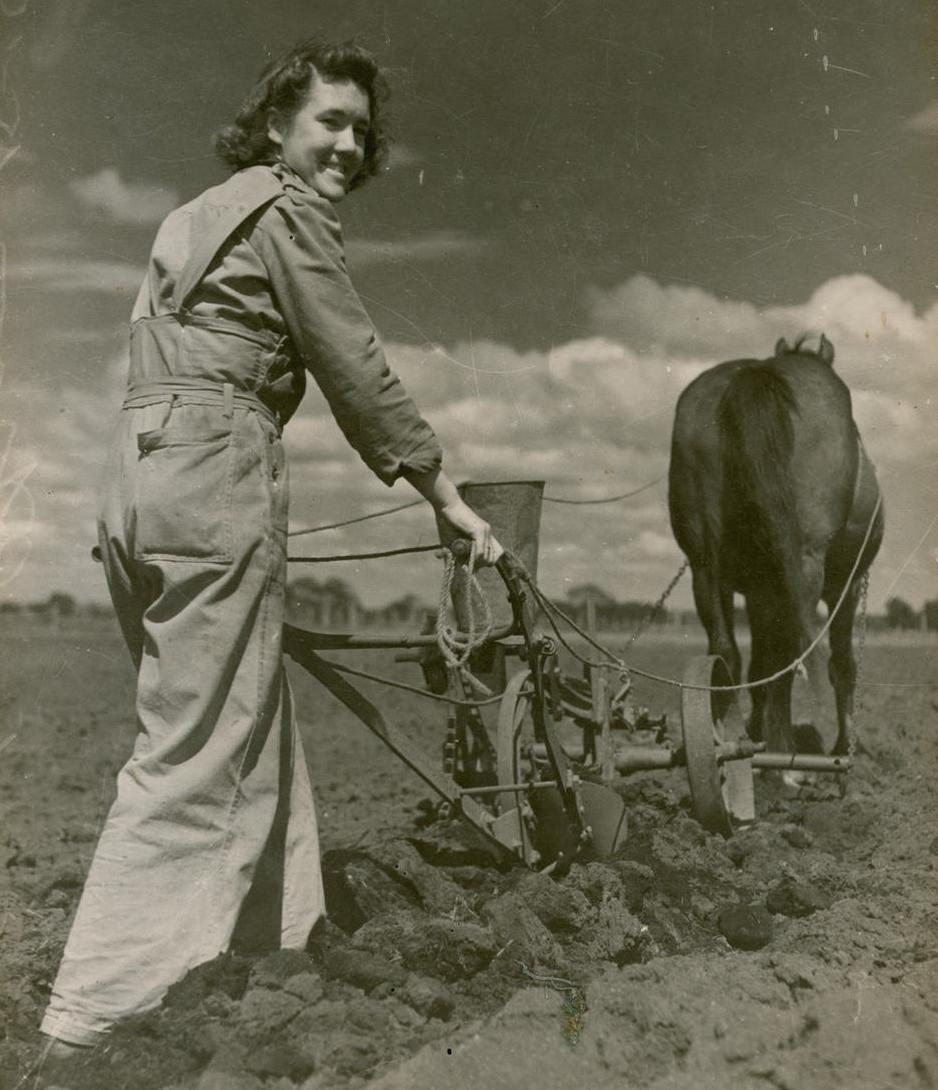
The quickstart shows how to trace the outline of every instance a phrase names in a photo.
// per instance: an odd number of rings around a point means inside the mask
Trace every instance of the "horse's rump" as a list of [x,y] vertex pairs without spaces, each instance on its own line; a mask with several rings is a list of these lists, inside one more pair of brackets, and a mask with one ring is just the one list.
[[794,433],[794,417],[799,412],[795,395],[785,375],[769,361],[741,367],[731,379],[719,403],[717,418],[723,476],[721,503],[724,540],[742,591],[754,581],[787,580],[797,547],[795,499],[791,468]]

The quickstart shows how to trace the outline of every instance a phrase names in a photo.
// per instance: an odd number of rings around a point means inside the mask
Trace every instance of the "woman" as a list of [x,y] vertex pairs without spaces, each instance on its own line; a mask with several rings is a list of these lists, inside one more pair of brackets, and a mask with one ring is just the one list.
[[110,591],[136,668],[138,733],[132,757],[119,774],[117,797],[100,839],[42,1027],[54,1057],[97,1042],[121,1018],[157,1006],[169,985],[194,966],[227,949],[247,914],[273,913],[273,937],[281,946],[302,948],[324,908],[314,807],[280,654],[286,568],[287,474],[279,433],[303,395],[306,371],[314,376],[349,442],[384,483],[405,477],[456,530],[473,539],[481,562],[493,563],[501,551],[487,524],[464,503],[442,470],[440,444],[388,368],[374,330],[347,276],[335,203],[378,171],[384,148],[380,116],[381,78],[371,57],[356,47],[305,42],[268,68],[215,146],[235,174],[167,217],[158,233],[133,316],[129,388],[107,469],[98,533]]

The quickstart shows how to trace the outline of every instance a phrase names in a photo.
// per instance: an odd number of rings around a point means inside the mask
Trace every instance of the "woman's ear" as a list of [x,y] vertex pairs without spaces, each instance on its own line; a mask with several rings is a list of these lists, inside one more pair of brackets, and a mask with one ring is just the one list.
[[278,111],[272,109],[267,112],[267,136],[271,143],[277,146],[282,146],[285,127],[282,119]]

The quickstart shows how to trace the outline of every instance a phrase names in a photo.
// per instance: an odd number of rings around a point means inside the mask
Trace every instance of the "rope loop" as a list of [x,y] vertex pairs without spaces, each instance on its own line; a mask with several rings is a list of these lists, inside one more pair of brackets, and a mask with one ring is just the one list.
[[[474,572],[477,553],[475,542],[470,548],[470,556],[465,565],[459,565],[450,549],[444,550],[444,574],[441,586],[436,625],[436,635],[438,647],[446,665],[469,674],[467,664],[473,651],[485,643],[493,629],[493,621],[490,605]],[[452,601],[457,583],[457,572],[461,573],[462,587],[468,631],[463,632],[453,611]],[[475,603],[482,607],[482,628],[477,632]],[[476,688],[481,685],[474,677],[471,682]]]

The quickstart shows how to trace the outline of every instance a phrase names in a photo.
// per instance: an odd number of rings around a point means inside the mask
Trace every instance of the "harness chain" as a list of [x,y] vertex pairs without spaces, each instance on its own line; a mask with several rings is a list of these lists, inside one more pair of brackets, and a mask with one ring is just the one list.
[[626,650],[630,649],[633,645],[647,629],[658,612],[662,608],[689,566],[689,561],[685,558],[678,570],[665,589],[640,622],[628,640]]

